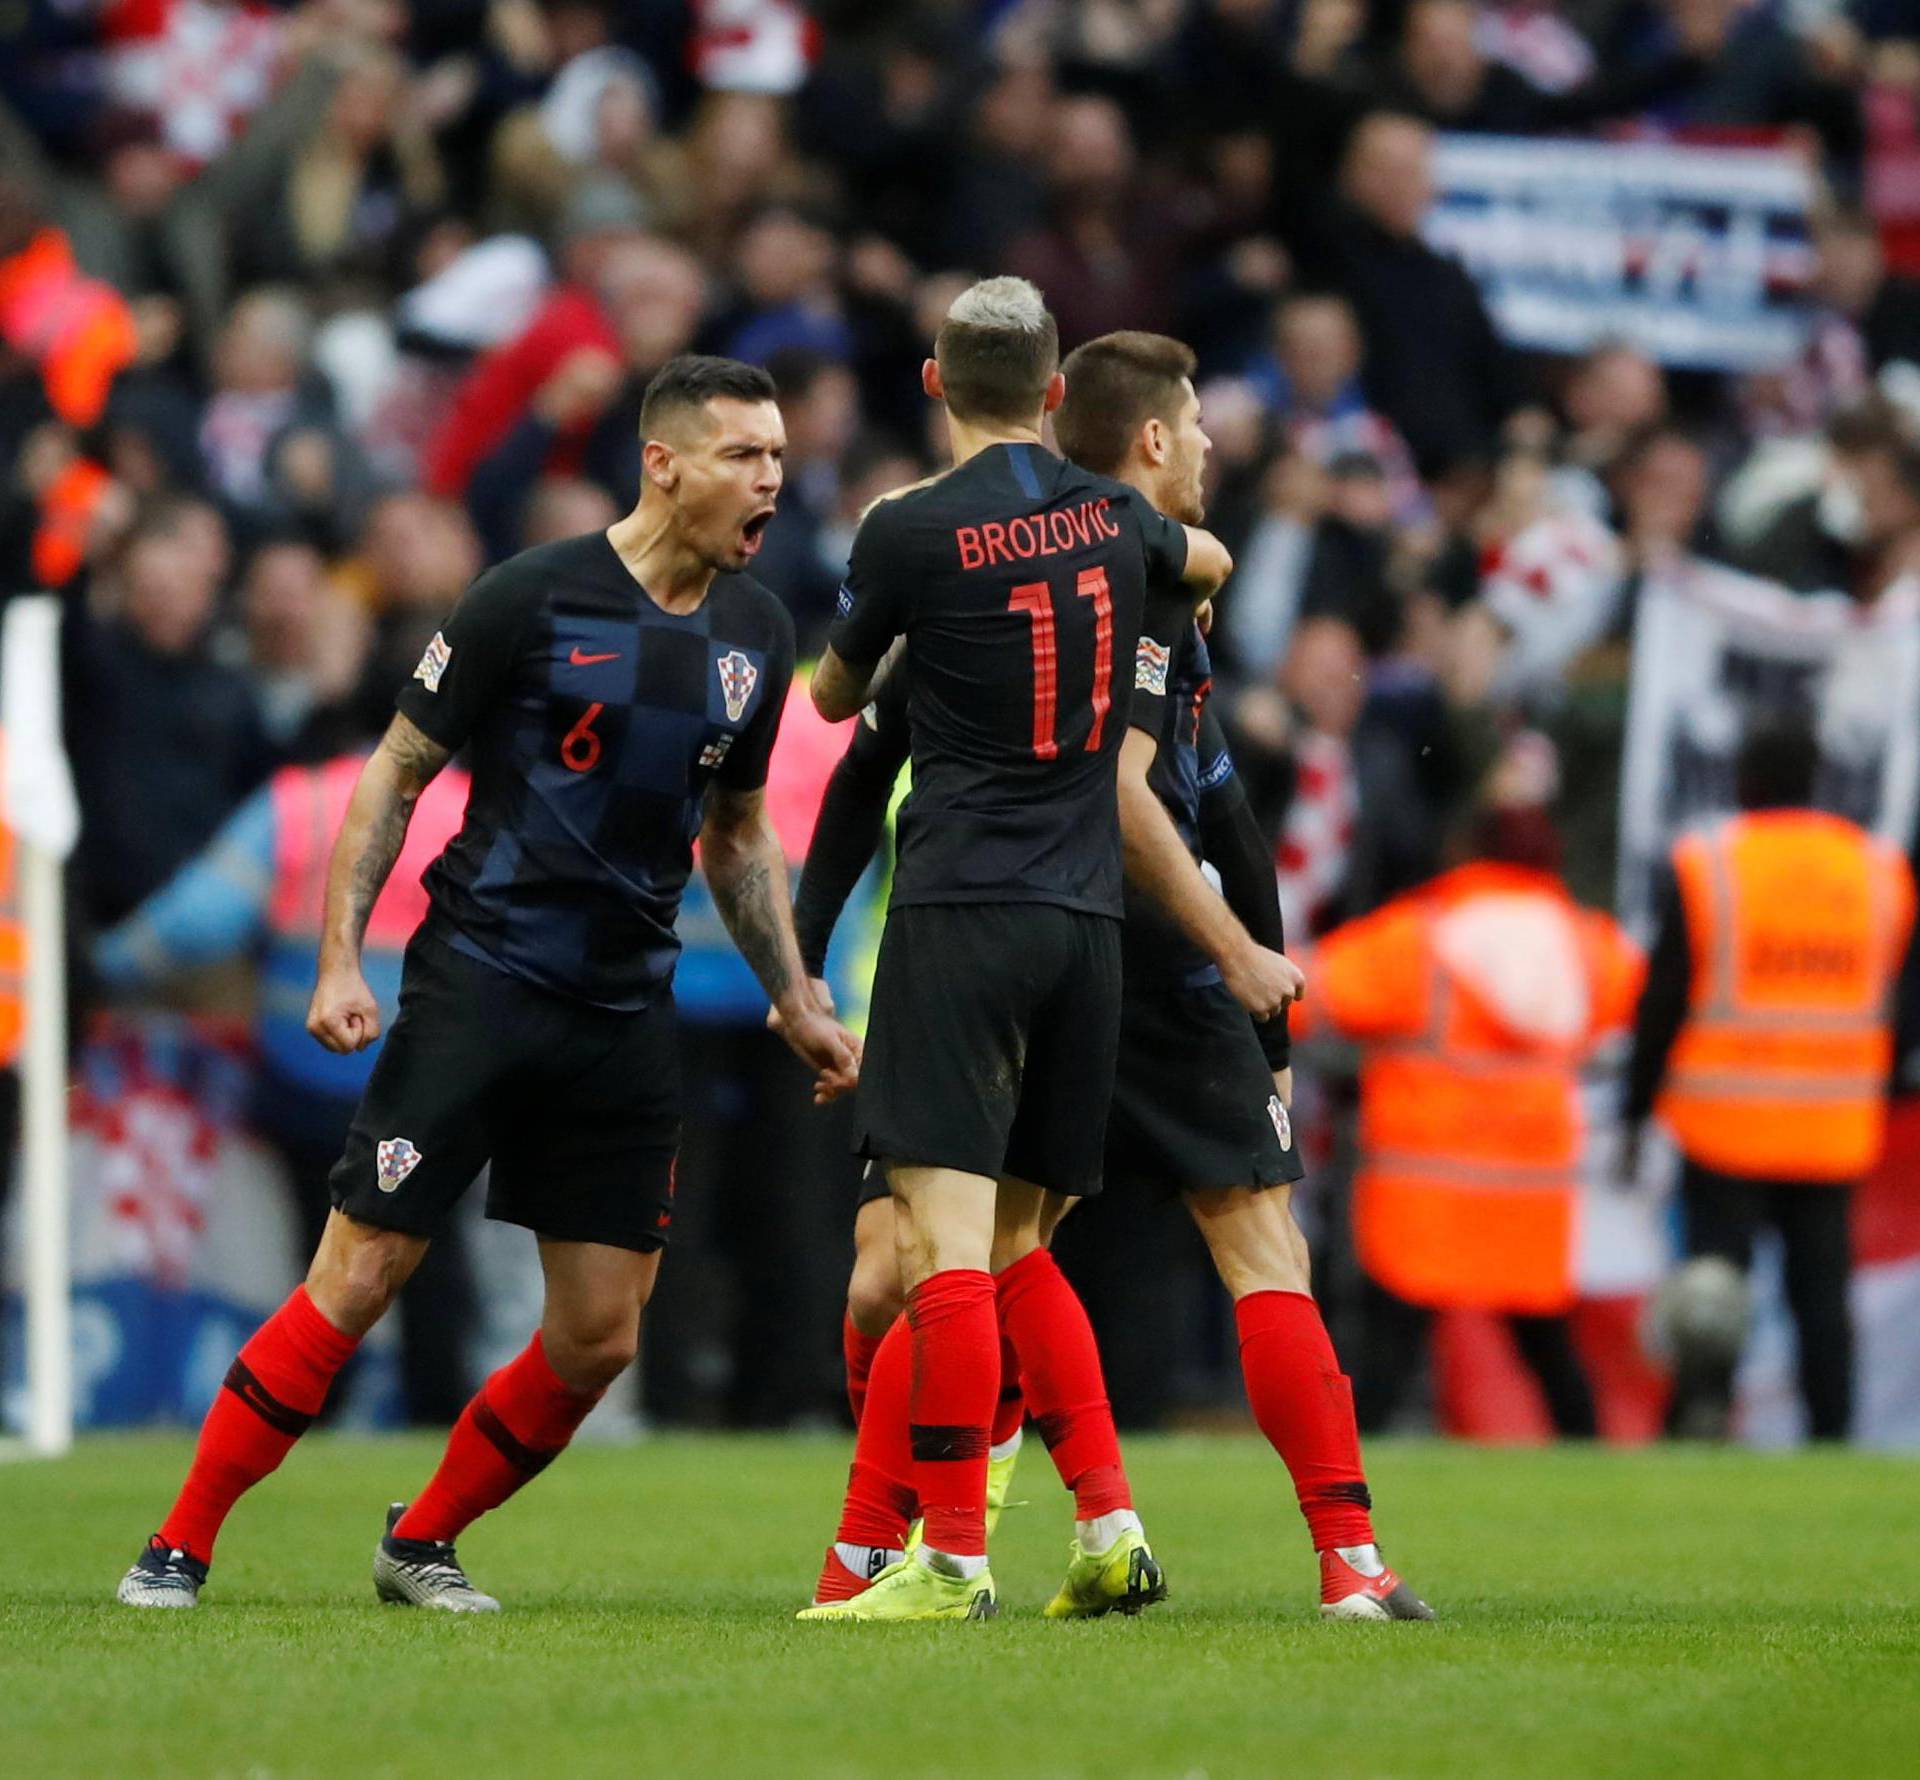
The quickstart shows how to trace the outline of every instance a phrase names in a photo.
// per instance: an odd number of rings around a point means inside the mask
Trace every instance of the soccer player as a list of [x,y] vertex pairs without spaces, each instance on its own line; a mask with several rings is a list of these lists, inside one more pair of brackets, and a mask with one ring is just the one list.
[[[1427,1618],[1430,1610],[1382,1563],[1375,1543],[1350,1394],[1310,1291],[1307,1246],[1290,1210],[1290,1185],[1302,1173],[1290,1123],[1290,1048],[1285,1018],[1251,1021],[1257,955],[1285,951],[1273,865],[1207,699],[1211,683],[1206,643],[1177,589],[1170,597],[1179,640],[1169,655],[1154,640],[1165,592],[1155,590],[1136,658],[1129,732],[1121,747],[1118,797],[1128,876],[1122,948],[1124,992],[1116,1092],[1107,1128],[1106,1177],[1183,1197],[1235,1302],[1245,1383],[1259,1423],[1288,1467],[1321,1564],[1322,1614],[1338,1618]],[[1132,485],[1164,512],[1197,523],[1206,450],[1187,347],[1163,336],[1119,332],[1085,344],[1065,360],[1066,398],[1054,417],[1057,440],[1075,462]],[[908,753],[905,696],[895,675],[868,709],[830,783],[798,894],[796,923],[809,973],[818,978],[833,924],[879,840],[892,784]],[[860,1321],[871,1331],[898,1305],[898,1276],[890,1246],[892,1207],[866,1191],[860,1212],[848,1329],[850,1390],[862,1391]],[[821,1590],[828,1596],[859,1592],[865,1541],[841,1540],[829,1553]],[[1004,1390],[994,1437],[996,1496],[1017,1448],[1019,1390]],[[1043,1247],[1002,1277],[1003,1296],[1053,1268]],[[865,1537],[897,1540],[905,1525],[864,1517],[853,1524]],[[1224,897],[1198,869],[1203,856],[1219,870]]]
[[[1121,859],[1114,779],[1148,583],[1186,586],[1189,600],[1212,593],[1231,565],[1216,539],[1163,518],[1131,488],[1072,466],[1040,446],[1043,419],[1063,394],[1054,321],[1030,283],[1001,277],[973,286],[954,302],[922,375],[927,393],[946,405],[955,468],[876,507],[861,524],[830,645],[811,682],[816,705],[831,720],[856,716],[874,694],[882,661],[903,637],[914,786],[901,814],[899,859],[876,973],[867,1057],[856,1104],[859,1151],[882,1166],[894,1199],[907,1312],[877,1354],[863,1427],[898,1449],[855,1475],[886,1495],[888,1476],[909,1478],[925,1524],[921,1549],[884,1567],[868,1590],[802,1616],[892,1619],[988,1617],[997,1605],[984,1545],[986,1469],[1005,1329],[1035,1414],[1060,1429],[1054,1460],[1074,1481],[1078,1527],[1072,1592],[1094,1604],[1137,1608],[1165,1591],[1131,1502],[1084,1308],[1057,1272],[1014,1305],[995,1296],[1067,1197],[1097,1191],[1118,1034]],[[1274,1012],[1291,994],[1291,965],[1275,959],[1265,990]]]
[[632,1356],[671,1221],[680,1106],[671,982],[679,947],[673,930],[696,836],[715,901],[826,1099],[853,1086],[859,1048],[810,995],[794,940],[782,857],[762,792],[793,664],[793,625],[775,597],[746,575],[781,488],[784,431],[766,373],[729,360],[684,355],[657,373],[641,408],[644,483],[635,510],[605,530],[528,550],[477,579],[429,645],[355,791],[332,856],[311,1031],[333,1051],[355,1051],[378,1036],[378,1012],[358,963],[369,912],[400,851],[415,800],[456,749],[469,749],[473,783],[464,826],[426,875],[432,910],[407,953],[398,1014],[330,1182],[334,1209],[305,1282],[241,1349],[207,1417],[181,1495],[118,1590],[121,1602],[140,1607],[194,1606],[222,1523],[237,1497],[275,1469],[320,1408],[332,1379],[384,1312],[460,1195],[490,1160],[489,1214],[536,1231],[547,1289],[541,1327],[523,1353],[488,1379],[454,1426],[440,1468],[411,1506],[394,1505],[373,1562],[381,1599],[461,1612],[498,1610],[459,1567],[455,1537],[550,1463]]

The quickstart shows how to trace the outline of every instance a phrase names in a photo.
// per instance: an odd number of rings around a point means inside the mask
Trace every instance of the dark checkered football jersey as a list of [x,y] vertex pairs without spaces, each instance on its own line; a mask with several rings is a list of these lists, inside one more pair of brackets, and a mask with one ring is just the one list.
[[680,947],[674,929],[709,783],[747,791],[763,785],[793,671],[794,635],[790,616],[769,591],[744,574],[719,575],[698,610],[681,616],[661,610],[635,581],[603,533],[594,533],[530,549],[482,575],[457,604],[397,701],[403,714],[442,747],[468,749],[473,784],[463,828],[424,876],[439,928],[457,948],[527,981],[601,1007],[628,1010],[645,1006],[670,982]]
[[1178,585],[1186,564],[1186,533],[1127,485],[1087,472],[1035,445],[991,446],[939,478],[875,507],[860,527],[831,640],[841,658],[863,666],[877,661],[896,636],[906,635],[913,781],[899,820],[893,905],[969,902],[1043,902],[1116,918],[1123,912],[1115,769],[1140,662],[1162,681],[1174,637],[1141,635],[1147,586]]

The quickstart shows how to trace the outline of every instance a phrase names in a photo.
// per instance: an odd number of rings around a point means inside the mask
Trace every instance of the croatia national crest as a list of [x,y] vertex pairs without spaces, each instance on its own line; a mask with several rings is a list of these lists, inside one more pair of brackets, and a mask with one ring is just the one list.
[[757,683],[758,671],[747,657],[739,650],[732,650],[718,659],[716,665],[728,720],[737,723],[741,718]]
[[1139,638],[1136,651],[1135,688],[1157,696],[1165,695],[1172,648],[1143,635]]
[[381,1191],[392,1193],[417,1166],[422,1159],[422,1153],[406,1138],[394,1138],[380,1141],[377,1146],[377,1185]]

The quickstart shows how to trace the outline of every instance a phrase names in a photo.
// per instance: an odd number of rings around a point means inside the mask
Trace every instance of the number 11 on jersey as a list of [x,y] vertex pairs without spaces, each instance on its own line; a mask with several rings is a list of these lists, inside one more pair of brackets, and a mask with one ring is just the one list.
[[[1031,627],[1034,674],[1033,753],[1038,760],[1057,759],[1058,671],[1057,635],[1051,585],[1046,581],[1018,585],[1011,590],[1009,610],[1026,613]],[[1090,702],[1094,718],[1083,751],[1098,752],[1102,743],[1105,719],[1110,708],[1113,653],[1111,591],[1105,567],[1095,566],[1079,570],[1076,580],[1076,597],[1092,600],[1096,623],[1094,671]]]

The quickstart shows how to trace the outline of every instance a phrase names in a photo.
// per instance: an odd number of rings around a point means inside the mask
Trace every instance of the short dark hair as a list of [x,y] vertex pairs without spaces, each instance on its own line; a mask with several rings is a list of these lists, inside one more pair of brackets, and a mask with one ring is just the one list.
[[[941,372],[946,407],[954,417],[963,421],[1031,422],[1041,409],[1049,382],[1059,368],[1058,324],[1029,283],[1011,278],[994,278],[972,286],[958,298],[936,335],[935,356]],[[1002,315],[1022,317],[1019,321],[998,319]]]
[[726,357],[687,353],[668,360],[647,384],[642,400],[639,423],[643,441],[655,436],[665,418],[675,410],[699,407],[718,399],[758,402],[776,400],[777,390],[773,379],[765,369]]
[[1055,436],[1064,454],[1081,467],[1106,476],[1118,473],[1141,426],[1152,417],[1171,422],[1180,404],[1183,382],[1192,378],[1197,362],[1193,351],[1180,340],[1157,333],[1128,330],[1102,335],[1074,349],[1062,365],[1067,381],[1066,397],[1055,415]]
[[1812,718],[1803,711],[1791,710],[1760,716],[1750,724],[1742,740],[1735,766],[1736,801],[1742,810],[1805,808],[1813,805],[1820,762],[1820,747]]

